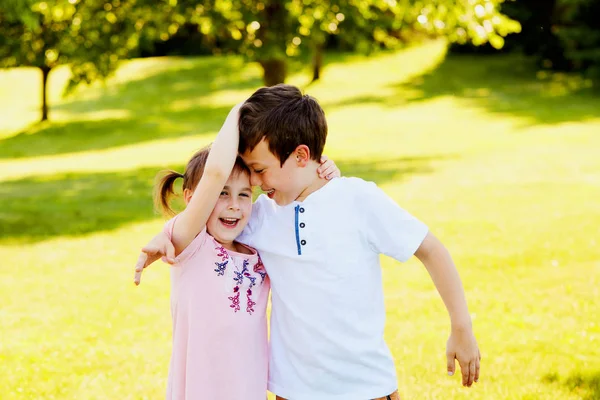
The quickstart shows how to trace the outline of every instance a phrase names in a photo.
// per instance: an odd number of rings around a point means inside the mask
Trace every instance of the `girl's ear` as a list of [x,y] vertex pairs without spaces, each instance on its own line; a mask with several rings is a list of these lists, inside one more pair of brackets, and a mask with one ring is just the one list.
[[306,167],[306,166],[310,160],[310,150],[308,146],[304,145],[300,145],[295,149],[294,154],[295,159],[296,157],[296,162],[298,166],[302,167]]
[[190,200],[191,200],[193,193],[193,191],[187,188],[185,190],[184,188],[183,194],[184,200],[186,205],[188,205]]

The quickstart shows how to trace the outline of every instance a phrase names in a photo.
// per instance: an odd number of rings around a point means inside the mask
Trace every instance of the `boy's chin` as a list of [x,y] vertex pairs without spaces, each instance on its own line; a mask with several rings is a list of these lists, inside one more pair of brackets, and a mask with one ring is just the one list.
[[272,197],[272,198],[276,203],[279,206],[285,206],[292,203],[295,200],[292,198],[286,198],[282,196],[278,193],[276,191],[275,196]]

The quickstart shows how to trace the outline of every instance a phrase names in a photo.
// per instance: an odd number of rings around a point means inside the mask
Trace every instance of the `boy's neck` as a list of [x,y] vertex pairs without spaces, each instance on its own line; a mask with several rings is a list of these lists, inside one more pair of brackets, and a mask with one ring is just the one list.
[[309,195],[315,192],[320,189],[331,181],[323,178],[319,178],[317,172],[318,164],[315,163],[314,169],[312,167],[306,172],[311,173],[314,178],[309,184],[309,185],[305,187],[295,200],[300,202],[305,200]]

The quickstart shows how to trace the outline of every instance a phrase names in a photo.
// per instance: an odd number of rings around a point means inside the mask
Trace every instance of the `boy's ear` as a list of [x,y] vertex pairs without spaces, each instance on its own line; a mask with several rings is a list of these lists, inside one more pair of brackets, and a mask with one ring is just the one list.
[[306,167],[310,160],[310,150],[308,146],[304,145],[300,145],[295,149],[294,154],[295,159],[296,157],[296,162],[298,166],[302,167]]
[[193,194],[193,191],[187,188],[183,190],[183,195],[186,206],[187,205],[191,199]]

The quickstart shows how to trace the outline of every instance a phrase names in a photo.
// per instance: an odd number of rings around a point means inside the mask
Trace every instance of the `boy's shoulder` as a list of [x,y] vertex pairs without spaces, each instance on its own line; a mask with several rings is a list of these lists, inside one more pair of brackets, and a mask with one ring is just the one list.
[[374,182],[368,181],[358,177],[341,177],[337,178],[334,178],[329,184],[324,186],[321,190],[328,192],[330,196],[343,196],[346,198],[356,198],[360,199],[373,193],[378,187]]
[[[333,206],[340,207],[339,199],[344,198],[344,204],[356,206],[368,200],[371,196],[376,196],[383,193],[374,182],[367,181],[358,177],[339,177],[333,179],[327,184],[310,195],[303,204],[307,204]],[[277,214],[282,210],[290,206],[279,206],[275,201],[262,193],[256,200],[253,205],[251,220],[260,220],[272,214]]]

